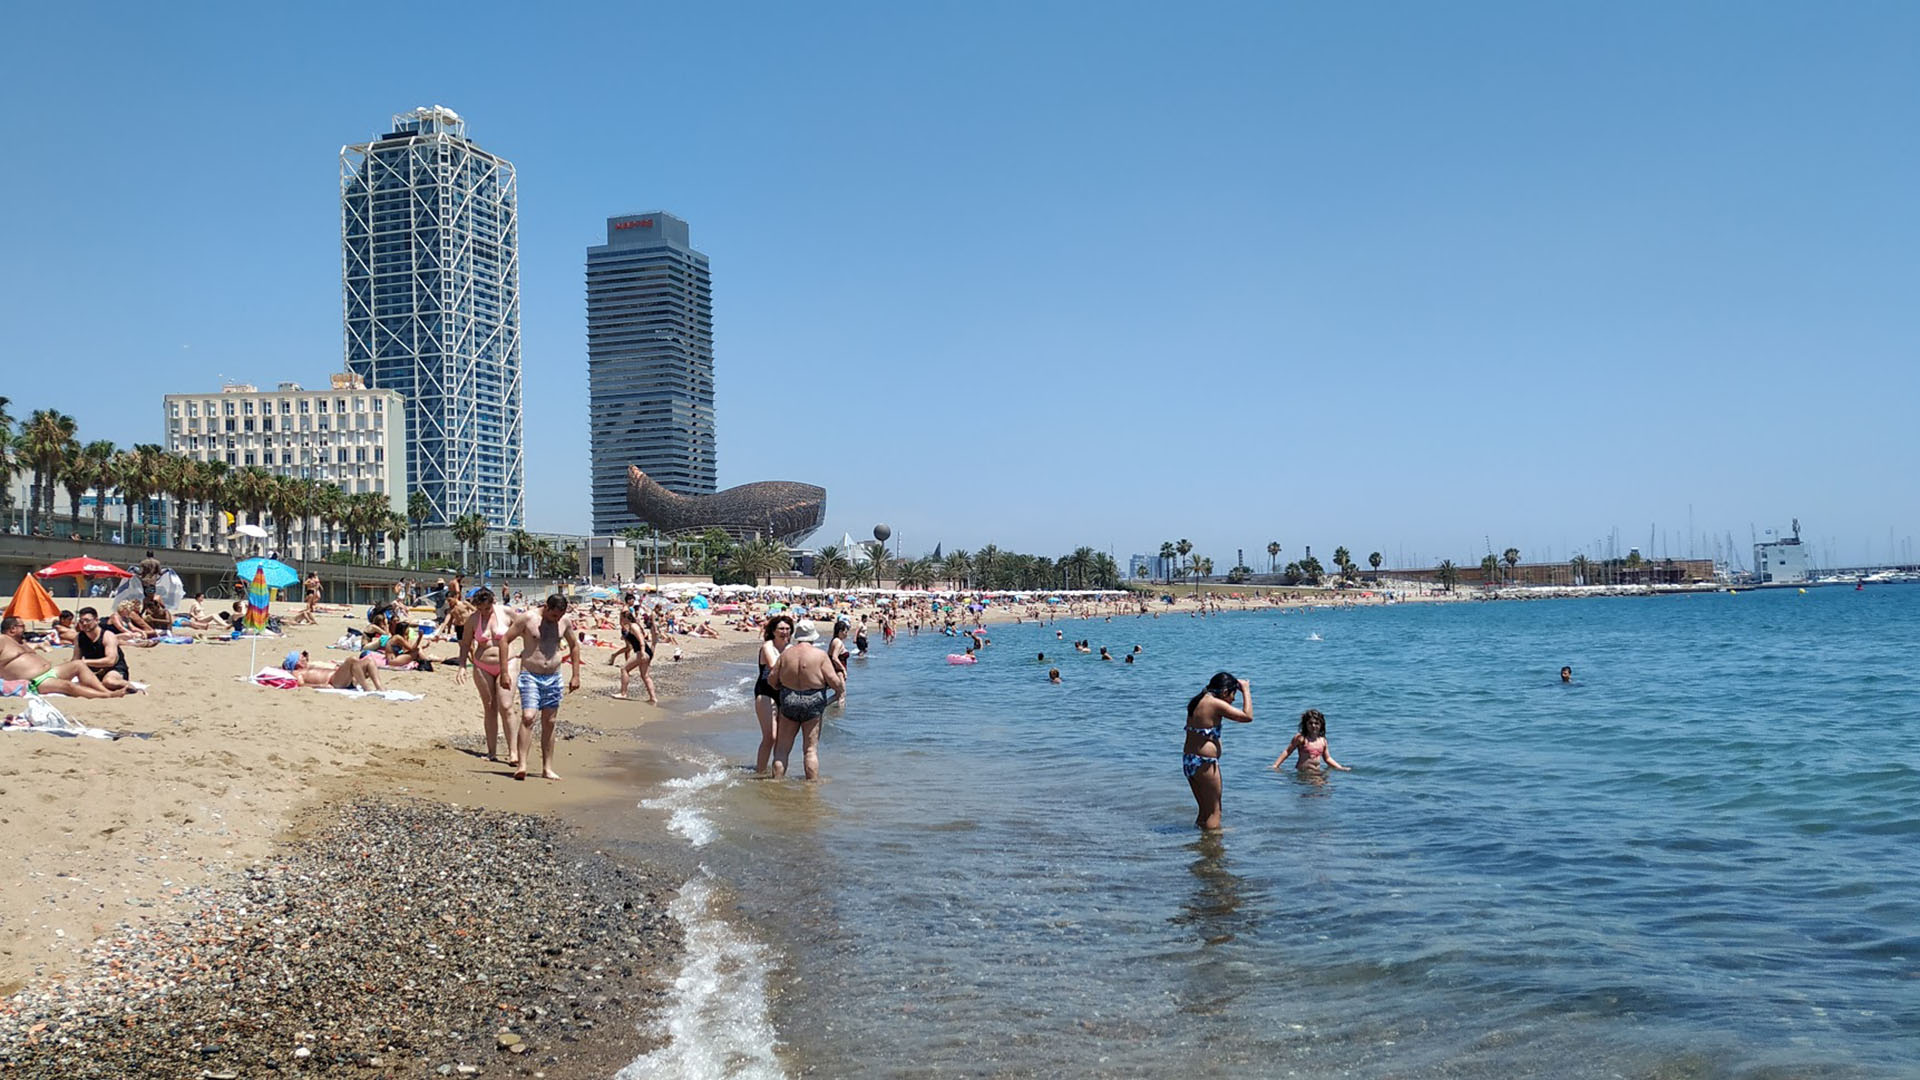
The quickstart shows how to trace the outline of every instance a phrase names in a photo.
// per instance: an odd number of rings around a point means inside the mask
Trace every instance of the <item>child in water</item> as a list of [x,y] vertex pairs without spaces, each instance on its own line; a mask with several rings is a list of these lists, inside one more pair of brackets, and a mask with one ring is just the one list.
[[1285,751],[1269,769],[1277,771],[1288,756],[1298,751],[1297,768],[1304,771],[1310,768],[1317,768],[1323,760],[1326,766],[1339,771],[1352,771],[1331,758],[1328,741],[1326,736],[1324,715],[1318,709],[1309,709],[1302,714],[1298,733],[1290,742]]

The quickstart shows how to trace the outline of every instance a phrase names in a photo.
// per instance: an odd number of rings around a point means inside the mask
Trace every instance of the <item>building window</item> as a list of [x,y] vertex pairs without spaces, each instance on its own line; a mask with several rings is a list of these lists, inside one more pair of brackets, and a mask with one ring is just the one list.
[[282,399],[279,403],[279,413],[283,416],[290,415],[292,411],[292,402],[286,399]]
[[224,403],[223,414],[228,417],[236,416],[235,405],[233,401],[229,400]]
[[345,399],[335,399],[335,411],[339,414],[346,414],[348,411]]
[[383,399],[375,397],[372,401],[372,410],[375,414],[379,414],[383,412]]
[[188,418],[199,417],[198,403],[194,402],[186,402]]
[[225,431],[228,433],[233,433],[236,429],[236,420],[229,418],[224,421],[225,427]]
[[255,412],[254,402],[251,400],[247,400],[242,403],[242,411],[244,416],[252,416]]
[[354,412],[359,413],[367,411],[366,407],[367,399],[363,397],[356,397],[354,400]]
[[299,402],[298,412],[302,415],[307,415],[310,411],[310,401],[304,399]]
[[181,416],[181,406],[179,402],[169,402],[169,416],[177,418]]
[[373,460],[377,463],[384,461],[384,448],[380,446],[375,446],[373,450],[374,455]]
[[248,418],[243,421],[243,430],[246,432],[253,432],[255,429],[255,420]]
[[328,411],[328,403],[326,399],[318,399],[317,404],[317,412],[321,414],[326,414]]
[[233,450],[228,450],[226,454],[226,460],[229,466],[237,465],[237,455]]
[[318,418],[318,426],[319,430],[324,432],[330,430],[330,417],[323,415]]

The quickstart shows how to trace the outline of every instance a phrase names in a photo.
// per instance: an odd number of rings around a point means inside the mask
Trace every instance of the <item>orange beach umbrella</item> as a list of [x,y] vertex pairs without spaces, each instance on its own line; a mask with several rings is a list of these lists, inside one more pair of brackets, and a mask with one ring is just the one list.
[[4,612],[7,617],[17,616],[30,622],[51,621],[58,617],[60,609],[43,585],[31,575],[26,575],[12,597]]

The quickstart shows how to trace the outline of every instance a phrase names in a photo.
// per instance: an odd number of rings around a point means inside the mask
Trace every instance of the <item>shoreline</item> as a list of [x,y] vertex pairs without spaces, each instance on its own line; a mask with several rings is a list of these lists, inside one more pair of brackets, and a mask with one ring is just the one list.
[[[658,1042],[648,1022],[678,967],[679,938],[666,909],[683,878],[600,850],[580,811],[638,799],[634,781],[649,779],[628,754],[727,653],[728,642],[685,636],[663,645],[654,669],[662,706],[609,698],[617,683],[605,648],[583,647],[582,691],[567,697],[556,756],[564,781],[515,781],[504,765],[485,760],[473,687],[463,669],[382,673],[384,685],[426,697],[397,703],[253,687],[239,677],[248,660],[245,643],[129,649],[130,665],[151,692],[108,701],[49,700],[82,724],[151,735],[106,742],[16,732],[11,759],[0,766],[0,822],[38,830],[12,852],[0,883],[0,1034],[0,1066],[25,1076],[125,1075],[178,1068],[193,1057],[192,1075],[382,1062],[380,1075],[424,1075],[493,1058],[556,1078],[609,1076]],[[336,919],[313,925],[310,949],[270,922],[226,919],[221,969],[198,947],[180,968],[180,941],[209,942],[208,912],[258,911],[263,896],[291,911],[325,912],[360,885],[373,929],[408,930],[416,920],[378,911],[393,902],[385,881],[341,835],[343,823],[370,819],[413,824],[436,844],[401,848],[410,864],[458,874],[490,834],[509,837],[470,884],[481,923],[497,927],[490,950],[464,961],[495,987],[522,962],[537,970],[591,970],[593,982],[619,983],[619,994],[530,991],[528,1008],[588,1026],[544,1043],[528,1032],[517,1053],[447,1019],[393,1041],[312,1043],[276,1042],[332,1029],[316,1017],[339,1003],[290,984],[260,1015],[311,1018],[292,1029],[265,1019],[242,1025],[232,1043],[181,1042],[181,1024],[155,1030],[129,1017],[213,1009],[208,971],[249,972],[250,957],[291,951],[295,959],[273,970],[333,983],[341,972],[305,962],[335,960]],[[457,995],[424,1004],[414,989],[447,980],[438,964],[476,933],[472,926],[446,926],[451,937],[393,962],[398,978],[364,991],[363,1010],[399,1005],[456,1015],[473,1004]],[[254,658],[264,668],[288,648],[307,648],[318,660],[348,613],[323,608],[320,627],[295,627]],[[536,940],[584,910],[565,943],[535,955],[501,945]],[[637,918],[647,922],[644,950],[614,932]],[[615,918],[582,900],[631,902]],[[357,956],[380,951],[381,939],[362,936]],[[496,879],[509,893],[492,903],[484,886]],[[132,1039],[103,1039],[110,1018]],[[593,967],[618,961],[617,977]]]

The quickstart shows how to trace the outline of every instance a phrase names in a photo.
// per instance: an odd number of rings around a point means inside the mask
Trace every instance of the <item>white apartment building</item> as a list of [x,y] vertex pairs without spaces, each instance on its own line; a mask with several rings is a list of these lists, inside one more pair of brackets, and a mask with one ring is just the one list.
[[[309,391],[296,383],[281,383],[276,390],[263,391],[246,384],[229,384],[214,394],[169,394],[164,396],[166,447],[170,452],[198,461],[223,461],[233,470],[255,465],[278,475],[313,479],[338,486],[346,494],[380,493],[387,496],[396,513],[405,514],[405,416],[402,398],[397,391],[368,389],[358,375],[334,374],[329,389]],[[209,518],[203,505],[195,503],[189,513],[185,538],[188,548],[213,549],[226,524]],[[282,557],[311,558],[321,555],[323,536],[303,536],[303,522],[294,522],[290,534],[293,549]],[[381,557],[390,559],[399,545],[382,542]],[[263,523],[271,534],[277,531],[270,514]],[[344,534],[331,538],[333,546],[345,546]]]

